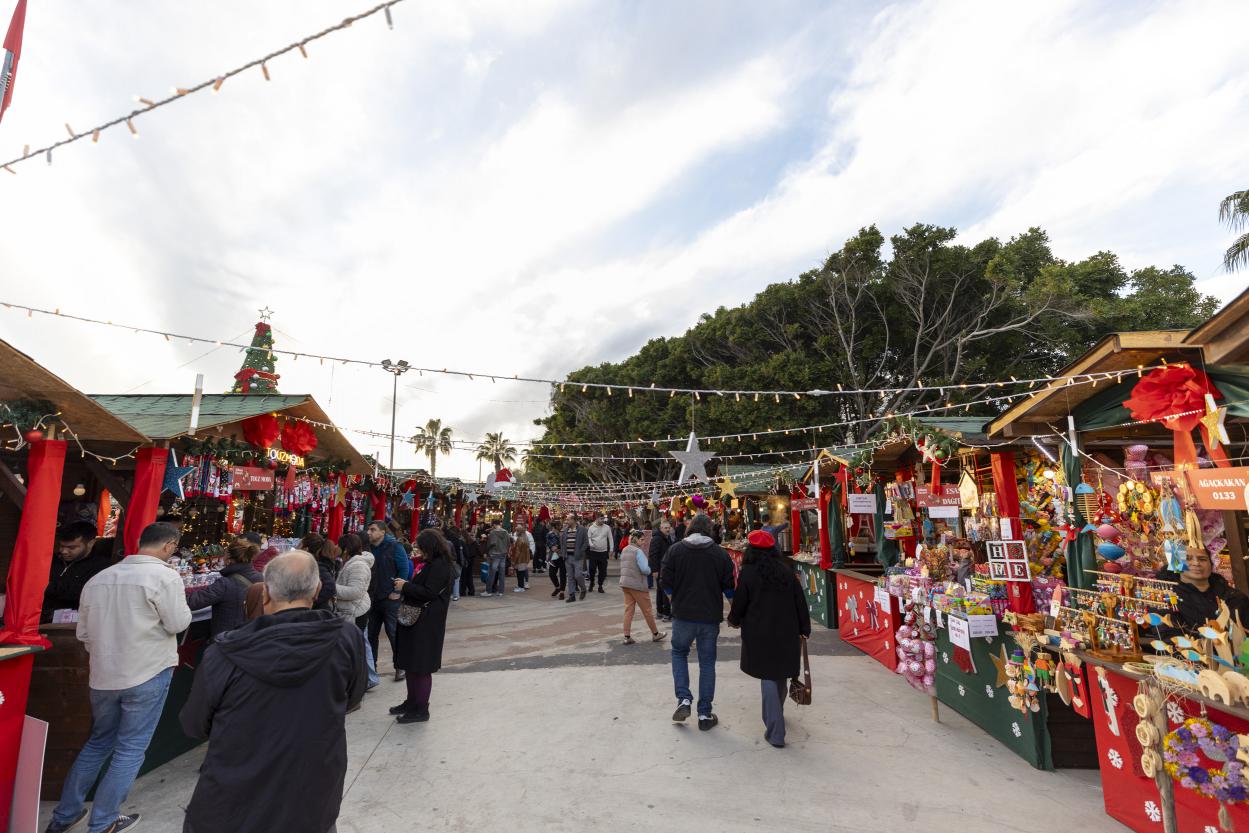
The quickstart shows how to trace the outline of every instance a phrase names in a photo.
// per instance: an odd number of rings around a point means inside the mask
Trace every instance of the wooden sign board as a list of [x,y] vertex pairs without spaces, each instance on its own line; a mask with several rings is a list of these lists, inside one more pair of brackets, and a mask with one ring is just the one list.
[[990,575],[990,579],[1005,581],[1031,582],[1031,574],[1024,541],[1015,540],[985,541]]
[[254,467],[235,466],[232,470],[233,476],[231,483],[234,491],[255,491],[272,489],[274,485],[274,474],[271,470]]
[[1230,467],[1226,468],[1192,469],[1185,471],[1191,494],[1195,499],[1198,507],[1204,509],[1243,511],[1247,509],[1246,500],[1246,490],[1249,485],[1249,467]]

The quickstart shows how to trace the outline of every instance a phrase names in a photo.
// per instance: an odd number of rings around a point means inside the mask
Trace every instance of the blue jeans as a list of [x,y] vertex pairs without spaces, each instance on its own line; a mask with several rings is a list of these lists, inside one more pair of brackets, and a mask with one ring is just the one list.
[[371,644],[368,639],[367,624],[364,628],[360,628],[362,635],[364,646],[368,676],[367,688],[372,688],[381,682],[376,670],[376,665]]
[[[502,594],[505,590],[506,565],[507,561],[506,556],[491,556],[489,560],[489,572],[487,577],[485,589],[488,594],[492,592]],[[497,579],[497,590],[496,587],[496,577]]]
[[62,797],[53,814],[53,820],[60,824],[71,823],[83,809],[86,795],[99,776],[101,768],[111,754],[112,760],[95,793],[88,829],[89,833],[100,833],[115,821],[143,762],[147,748],[162,713],[174,668],[167,668],[149,680],[129,689],[89,691],[93,720],[91,735],[77,757],[63,786]]
[[692,700],[688,664],[691,645],[696,642],[699,667],[699,695],[697,705],[697,714],[703,716],[711,714],[715,690],[715,667],[717,652],[717,641],[720,627],[718,623],[700,623],[674,619],[671,638],[672,660],[672,672],[677,700]]

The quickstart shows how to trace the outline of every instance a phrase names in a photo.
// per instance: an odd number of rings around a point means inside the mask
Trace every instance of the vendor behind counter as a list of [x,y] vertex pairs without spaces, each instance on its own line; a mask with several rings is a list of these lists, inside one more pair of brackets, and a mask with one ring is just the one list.
[[[1222,575],[1214,572],[1212,559],[1206,549],[1189,546],[1186,552],[1186,566],[1182,573],[1167,571],[1158,573],[1157,579],[1176,582],[1176,591],[1178,598],[1176,627],[1187,632],[1192,632],[1209,621],[1216,619],[1218,615],[1218,603],[1221,599],[1227,606],[1234,620],[1238,615],[1242,624],[1249,627],[1249,597],[1232,587]],[[1174,632],[1163,635],[1171,636]]]
[[57,531],[55,553],[51,563],[49,582],[46,589],[41,614],[41,623],[50,623],[56,610],[78,609],[83,588],[90,579],[111,565],[111,558],[102,548],[94,547],[97,531],[91,522],[78,520],[64,525]]

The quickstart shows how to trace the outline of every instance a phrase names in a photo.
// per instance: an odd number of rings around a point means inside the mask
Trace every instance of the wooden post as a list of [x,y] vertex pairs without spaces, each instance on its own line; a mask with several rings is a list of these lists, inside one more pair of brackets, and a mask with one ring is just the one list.
[[930,695],[930,699],[932,719],[935,722],[940,723],[939,714],[938,698],[934,695]]

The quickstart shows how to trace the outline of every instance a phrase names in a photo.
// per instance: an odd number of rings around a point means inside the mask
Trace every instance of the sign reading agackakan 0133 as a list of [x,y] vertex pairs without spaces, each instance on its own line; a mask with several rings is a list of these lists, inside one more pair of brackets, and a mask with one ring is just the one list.
[[1205,509],[1232,510],[1245,510],[1249,507],[1246,502],[1246,488],[1249,484],[1249,467],[1221,468],[1207,469],[1190,469],[1185,472],[1189,485],[1198,507]]

